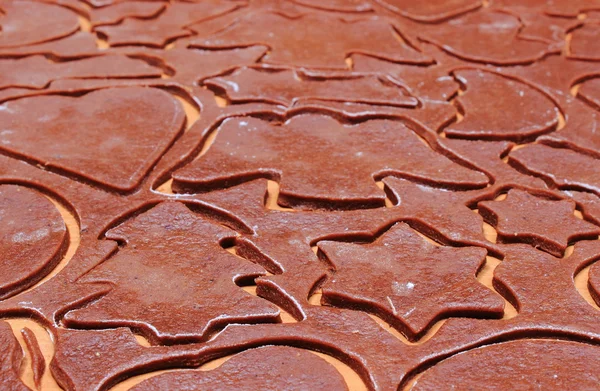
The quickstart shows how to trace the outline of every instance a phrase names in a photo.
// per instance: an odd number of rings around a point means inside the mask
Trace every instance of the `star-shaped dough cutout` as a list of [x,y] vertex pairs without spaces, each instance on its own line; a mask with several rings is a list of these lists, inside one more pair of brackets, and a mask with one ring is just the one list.
[[575,241],[585,239],[592,239],[600,235],[600,227],[577,218],[574,214],[576,203],[571,200],[550,200],[536,197],[524,191],[514,189],[509,191],[505,200],[499,201],[485,201],[478,204],[480,213],[488,223],[494,226],[498,233],[498,240],[505,243],[513,243],[518,242],[527,243],[558,257],[562,257],[568,245]]
[[468,316],[482,318],[497,318],[503,316],[504,302],[501,297],[478,282],[475,276],[485,262],[486,249],[472,247],[441,247],[433,245],[403,223],[398,223],[372,244],[363,244],[323,241],[318,244],[321,254],[333,264],[334,274],[322,287],[324,303],[371,312],[389,323],[413,341],[419,339],[438,320],[453,316]]

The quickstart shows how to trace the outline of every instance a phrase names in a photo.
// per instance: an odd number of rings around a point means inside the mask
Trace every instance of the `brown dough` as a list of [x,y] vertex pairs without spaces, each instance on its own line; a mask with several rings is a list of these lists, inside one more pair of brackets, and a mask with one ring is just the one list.
[[30,287],[40,280],[58,264],[64,255],[69,244],[69,237],[61,215],[52,203],[44,196],[25,187],[10,185],[0,185],[0,227],[2,227],[2,236],[0,256],[0,299],[4,299],[24,290]]
[[65,38],[56,41],[52,41],[33,45],[10,48],[0,48],[0,56],[5,57],[22,57],[28,55],[42,54],[51,58],[62,59],[77,59],[88,56],[92,56],[101,54],[97,47],[95,36],[91,34],[83,32],[78,32]]
[[437,189],[413,183],[400,178],[388,177],[383,180],[388,198],[399,207],[399,212],[403,220],[413,228],[438,242],[453,245],[469,245],[487,248],[492,253],[499,254],[500,250],[491,243],[486,240],[482,233],[483,219],[465,205],[478,191],[456,192],[450,192],[443,189]]
[[600,54],[598,54],[600,50],[600,44],[597,38],[600,33],[600,24],[596,22],[597,23],[586,23],[581,27],[573,31],[570,43],[570,53],[569,57],[582,60],[591,61],[600,61]]
[[[403,62],[415,64],[427,64],[432,62],[430,58],[394,38],[395,27],[385,20],[377,17],[363,17],[349,21],[338,17],[325,14],[307,14],[294,18],[271,12],[251,13],[239,19],[225,29],[210,36],[193,41],[192,46],[210,49],[239,48],[254,45],[264,45],[270,47],[270,52],[263,58],[263,62],[270,64],[318,68],[331,68],[342,69],[346,68],[345,59],[355,53],[359,53],[395,62]],[[295,26],[301,26],[302,40],[298,36],[298,30]],[[308,46],[311,51],[305,51]]]
[[516,80],[504,77],[491,72],[467,69],[454,72],[455,76],[466,88],[466,92],[455,99],[464,114],[464,118],[461,122],[451,125],[444,130],[447,137],[459,138],[497,140],[528,141],[540,135],[553,131],[558,124],[558,110],[552,101],[538,90]]
[[145,19],[155,18],[166,9],[166,4],[161,2],[155,1],[148,2],[146,1],[128,1],[115,4],[114,5],[91,10],[89,18],[92,26],[95,27],[102,25],[109,25],[122,23],[126,18]]
[[230,50],[215,51],[192,49],[180,49],[176,48],[166,51],[143,52],[136,50],[131,52],[131,56],[143,58],[150,62],[156,62],[162,67],[167,68],[173,75],[168,79],[185,85],[195,85],[200,81],[212,76],[219,75],[230,71],[240,66],[256,63],[267,51],[266,47],[257,46]]
[[173,188],[181,192],[199,189],[206,190],[230,185],[258,177],[269,177],[281,180],[280,205],[313,205],[364,206],[383,205],[383,195],[374,183],[374,179],[392,175],[406,177],[420,182],[453,188],[473,188],[485,186],[487,179],[484,175],[464,168],[437,154],[427,147],[404,125],[393,121],[375,120],[355,125],[344,125],[329,117],[321,115],[299,115],[278,126],[253,118],[232,118],[222,123],[217,137],[205,156],[174,174]]
[[0,49],[4,49],[37,44],[62,38],[72,34],[79,30],[79,22],[75,13],[56,5],[20,0],[4,0],[0,5],[0,24],[2,27],[2,34],[0,34]]
[[33,372],[33,378],[35,386],[39,389],[41,386],[41,381],[45,371],[46,365],[45,359],[38,343],[35,335],[31,329],[27,328],[23,328],[21,331],[23,338],[30,356],[32,372]]
[[600,225],[600,198],[596,195],[592,193],[583,192],[575,191],[565,191],[562,192],[571,198],[577,203],[578,207],[582,214],[585,219],[592,222],[597,225]]
[[428,2],[404,0],[375,0],[395,13],[418,22],[427,23],[439,23],[482,7],[483,4],[481,0],[454,0],[439,2]]
[[364,74],[346,75],[341,74],[313,73],[300,70],[296,71],[291,69],[253,68],[243,67],[226,76],[206,80],[204,84],[225,91],[229,100],[234,103],[251,102],[264,102],[289,106],[299,101],[308,100],[319,100],[408,107],[416,107],[419,102],[391,80],[380,76]]
[[159,78],[162,73],[160,69],[150,66],[143,61],[117,55],[110,55],[106,56],[94,57],[75,61],[57,63],[49,61],[41,56],[34,56],[13,60],[0,60],[0,89],[15,87],[38,89],[46,88],[50,82],[61,79],[89,79],[132,78]]
[[68,327],[99,328],[128,326],[139,331],[154,343],[178,343],[204,340],[229,323],[253,323],[269,321],[273,322],[279,319],[279,310],[270,303],[246,293],[235,284],[248,283],[266,273],[260,267],[226,252],[219,244],[231,239],[236,233],[193,215],[183,204],[166,202],[161,204],[106,233],[106,238],[127,244],[119,252],[86,275],[82,282],[92,283],[107,282],[113,284],[113,289],[106,295],[82,308],[69,312],[63,319]]
[[524,64],[528,64],[539,60],[551,53],[560,53],[560,48],[556,44],[519,37],[518,33],[522,25],[517,16],[496,10],[485,9],[477,12],[464,15],[447,23],[428,28],[422,33],[418,34],[420,39],[426,42],[434,44],[448,53],[464,60],[468,61],[502,66]]
[[468,166],[485,173],[490,179],[492,186],[469,193],[470,200],[466,203],[470,206],[475,205],[478,200],[485,199],[493,199],[505,190],[513,188],[524,189],[535,194],[548,194],[547,186],[541,179],[520,173],[502,160],[506,156],[515,145],[509,142],[493,142],[475,141],[452,139],[439,140],[439,145],[456,159],[458,159],[463,162]]
[[[4,124],[4,131],[0,134],[1,150],[29,161],[33,161],[46,167],[85,179],[114,191],[129,191],[135,188],[155,163],[181,132],[185,122],[185,115],[182,108],[175,98],[160,90],[137,87],[99,90],[80,97],[45,96],[26,98],[5,103],[0,111],[0,123]],[[45,142],[50,137],[54,143]],[[64,113],[72,114],[65,117]]]
[[335,274],[323,284],[323,303],[371,312],[388,322],[412,340],[418,340],[436,321],[450,316],[473,317],[503,317],[504,301],[497,295],[477,281],[476,274],[485,262],[486,250],[479,248],[461,248],[439,247],[430,244],[407,226],[401,223],[394,226],[372,243],[365,245],[323,241],[318,244],[319,249],[332,265]]
[[600,227],[574,217],[575,203],[571,200],[562,200],[558,201],[539,198],[521,190],[514,189],[509,191],[505,200],[499,201],[487,201],[478,203],[479,211],[485,220],[496,228],[498,235],[498,240],[504,243],[524,242],[558,257],[562,257],[567,246],[574,241],[597,238],[600,233]]
[[197,22],[214,18],[233,11],[247,3],[243,1],[226,1],[208,0],[195,3],[178,2],[170,4],[167,9],[154,19],[142,19],[128,18],[118,25],[99,26],[95,30],[100,36],[105,37],[111,46],[140,45],[161,48],[176,39],[192,35],[192,31],[185,27]]
[[288,390],[292,391],[311,390],[320,390],[343,391],[348,389],[343,377],[331,364],[311,353],[296,348],[276,346],[265,346],[243,352],[235,355],[217,368],[209,371],[177,371],[156,376],[144,381],[131,389],[132,391],[177,389],[190,391],[211,390],[233,391],[238,390]]
[[583,82],[578,91],[577,96],[596,110],[600,111],[600,78],[595,78]]
[[535,340],[525,339],[480,347],[451,357],[439,363],[421,375],[410,389],[415,391],[434,390],[461,390],[478,389],[483,386],[486,390],[527,389],[570,389],[575,383],[578,389],[596,389],[600,381],[596,370],[600,362],[600,347],[576,342],[553,340]]
[[288,0],[300,5],[320,10],[340,12],[352,12],[359,13],[373,11],[373,8],[369,2],[365,0]]
[[30,388],[23,383],[20,378],[20,369],[23,359],[23,352],[19,343],[13,333],[9,324],[3,321],[0,321],[0,347],[2,350],[2,355],[0,355],[0,385],[2,385],[2,389],[8,391],[30,391]]
[[558,148],[552,148],[546,145],[535,144],[510,152],[509,159],[510,164],[525,172],[542,178],[547,182],[552,184],[560,189],[571,190],[578,190],[589,191],[600,195],[600,173],[598,170],[598,159],[566,149]]

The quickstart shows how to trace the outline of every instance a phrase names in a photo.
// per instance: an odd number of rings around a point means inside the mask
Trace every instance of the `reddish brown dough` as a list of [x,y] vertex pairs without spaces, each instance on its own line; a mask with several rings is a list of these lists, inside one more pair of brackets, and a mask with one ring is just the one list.
[[410,378],[448,356],[480,346],[513,339],[532,338],[551,338],[572,339],[594,343],[600,336],[599,320],[600,313],[581,296],[575,286],[574,278],[585,267],[599,259],[600,242],[596,240],[576,243],[573,254],[563,259],[554,257],[527,245],[521,244],[506,245],[504,250],[506,254],[505,258],[494,271],[493,284],[515,307],[518,312],[517,316],[499,320],[486,320],[459,318],[448,319],[441,327],[435,336],[416,348],[420,353],[414,352],[421,362],[405,379],[402,385],[406,385]]
[[[0,138],[2,142],[1,150],[26,160],[35,162],[48,168],[86,179],[114,191],[129,191],[136,188],[150,169],[181,132],[185,123],[185,115],[178,101],[167,93],[159,90],[138,87],[97,90],[81,97],[44,96],[27,98],[5,103],[0,111],[0,123],[6,124]],[[49,137],[53,143],[46,142]]]
[[0,225],[2,229],[0,259],[0,299],[4,299],[28,288],[40,280],[60,262],[69,244],[69,237],[61,215],[54,205],[44,196],[25,187],[10,185],[0,185]]
[[587,286],[588,286],[591,297],[593,298],[596,304],[600,306],[600,263],[596,262],[597,263],[593,264],[589,270],[589,278]]
[[0,49],[12,48],[41,43],[65,37],[76,32],[79,28],[79,22],[75,13],[70,11],[65,8],[50,4],[29,1],[13,0],[4,0],[0,6],[2,11],[0,15],[0,24],[2,27],[2,33],[0,36]]
[[170,4],[165,11],[153,19],[137,19],[131,18],[125,19],[121,24],[106,26],[99,26],[95,30],[100,36],[105,37],[111,46],[138,45],[161,48],[174,40],[192,35],[192,31],[186,28],[188,25],[217,17],[230,12],[246,4],[244,1],[225,1],[209,0],[195,3],[179,2]]
[[403,123],[386,120],[374,120],[355,125],[344,125],[329,117],[321,115],[299,115],[278,126],[251,117],[227,119],[219,128],[217,137],[207,154],[174,174],[174,188],[182,192],[198,189],[206,190],[234,184],[261,176],[275,178],[281,182],[280,205],[315,205],[364,206],[383,205],[384,196],[374,183],[374,179],[390,175],[407,177],[417,181],[452,188],[473,188],[485,186],[487,179],[484,175],[460,166],[427,148]]
[[108,55],[67,62],[52,62],[41,56],[34,56],[11,60],[0,60],[0,89],[12,87],[39,89],[47,87],[50,82],[61,79],[96,79],[127,78],[159,78],[162,73],[160,69],[150,66],[143,61],[117,55]]
[[600,198],[596,195],[592,193],[575,191],[563,191],[563,193],[570,197],[577,203],[578,207],[582,214],[585,219],[594,223],[595,224],[600,225]]
[[600,78],[595,78],[590,80],[584,81],[581,85],[577,93],[577,97],[581,99],[592,107],[596,110],[600,111]]
[[414,358],[406,345],[386,331],[365,313],[318,306],[311,308],[305,321],[295,323],[251,325],[230,325],[208,343],[167,346],[156,346],[144,347],[139,345],[130,330],[124,328],[105,330],[83,330],[57,329],[56,354],[51,364],[52,372],[59,384],[68,390],[104,390],[133,375],[165,368],[185,368],[196,367],[214,359],[250,348],[272,344],[292,346],[324,352],[344,362],[356,371],[369,389],[378,390],[396,389],[403,376],[412,366]]
[[600,32],[600,23],[596,22],[584,23],[581,27],[573,31],[570,43],[570,52],[569,57],[576,59],[591,61],[600,61],[600,44],[597,39]]
[[443,64],[442,65],[436,56],[437,63],[426,67],[392,63],[379,59],[362,55],[352,55],[353,63],[353,70],[361,72],[375,72],[388,74],[405,85],[411,93],[420,98],[436,101],[446,101],[454,96],[459,89],[459,85],[449,73],[451,68]]
[[167,4],[157,1],[128,1],[115,4],[114,5],[91,10],[89,18],[92,26],[109,25],[122,23],[126,18],[145,19],[150,19],[155,17],[165,10]]
[[600,381],[597,371],[600,360],[600,347],[576,342],[556,340],[537,340],[525,339],[484,346],[451,357],[442,361],[423,373],[410,389],[415,391],[436,390],[463,390],[478,389],[484,386],[486,390],[524,389],[570,389],[575,383],[579,389],[596,389]]
[[373,11],[373,8],[369,2],[365,0],[288,0],[300,5],[320,10],[342,12],[360,13]]
[[270,293],[274,284],[285,289],[288,296],[285,301],[276,303],[300,320],[305,317],[304,309],[308,304],[308,298],[317,283],[325,276],[326,268],[317,258],[311,247],[322,239],[368,238],[395,222],[401,215],[401,210],[382,208],[352,211],[307,211],[301,212],[269,209],[264,204],[267,188],[267,180],[259,179],[232,188],[189,197],[195,210],[210,215],[225,214],[227,224],[243,233],[236,241],[238,254],[261,265],[275,276],[257,278],[257,292],[259,296]]
[[253,102],[264,102],[289,106],[300,101],[309,100],[316,100],[346,102],[408,107],[416,107],[420,101],[408,94],[404,88],[388,78],[382,76],[365,74],[315,73],[301,70],[264,68],[255,68],[243,67],[228,75],[206,80],[204,84],[217,89],[224,90],[229,100],[234,103]]
[[535,177],[523,174],[518,171],[503,161],[506,156],[515,145],[509,142],[490,142],[452,139],[444,139],[439,141],[440,147],[456,159],[462,161],[468,166],[485,173],[490,179],[492,185],[480,190],[475,191],[468,193],[468,198],[467,205],[472,206],[476,205],[476,202],[483,199],[493,199],[502,192],[508,189],[515,188],[524,189],[535,194],[548,194],[550,191],[543,180]]
[[418,22],[427,23],[438,23],[477,9],[483,6],[482,0],[455,0],[439,2],[428,2],[404,0],[375,0],[392,11],[402,16]]
[[265,274],[262,268],[228,253],[219,243],[231,242],[234,232],[196,216],[180,203],[166,202],[105,233],[107,238],[126,244],[119,252],[87,274],[80,282],[93,283],[104,282],[114,285],[109,293],[98,300],[83,307],[70,312],[63,318],[67,327],[100,328],[128,326],[139,331],[152,341],[166,343],[198,341],[207,339],[215,331],[229,323],[240,323],[273,322],[279,320],[279,311],[274,305],[262,299],[253,297],[235,284],[251,283],[255,278]]
[[176,48],[165,51],[153,50],[141,51],[137,49],[132,51],[126,47],[122,49],[132,57],[142,58],[150,62],[155,63],[165,69],[167,73],[172,74],[169,80],[191,86],[209,77],[222,74],[244,65],[249,65],[257,62],[266,52],[267,48],[260,46],[228,50],[222,50],[216,51],[192,49],[184,49]]
[[0,56],[9,58],[40,54],[46,55],[51,58],[62,59],[76,59],[88,56],[93,56],[101,54],[96,44],[96,39],[94,35],[84,32],[77,32],[63,39],[27,46],[23,46],[12,48],[0,48]]
[[30,356],[31,366],[33,374],[33,378],[35,386],[39,389],[41,386],[41,381],[45,371],[46,366],[46,362],[36,337],[34,333],[31,329],[27,328],[23,328],[21,331],[23,338]]
[[343,391],[348,389],[343,378],[333,365],[312,353],[297,348],[278,346],[266,346],[250,350],[234,355],[219,367],[209,371],[178,371],[159,375],[146,380],[131,389],[132,391],[177,389],[190,391],[211,390],[216,389],[225,391],[266,389],[271,390],[320,390]]
[[598,169],[599,160],[591,157],[568,149],[558,148],[552,148],[548,146],[539,144],[533,144],[511,152],[509,156],[509,163],[520,170],[539,177],[552,184],[560,189],[571,190],[580,190],[593,192],[600,195],[600,172]]
[[456,101],[464,115],[463,120],[446,128],[444,132],[449,137],[475,139],[524,141],[531,140],[540,135],[554,130],[558,124],[558,110],[553,102],[538,90],[516,80],[504,77],[498,74],[481,70],[467,69],[455,71],[454,76],[459,80],[466,90],[465,94],[457,96]]
[[[210,49],[236,48],[254,45],[262,45],[270,47],[270,52],[263,58],[263,62],[270,64],[318,68],[333,68],[342,69],[347,68],[345,59],[355,53],[360,53],[394,62],[403,62],[415,64],[430,64],[432,59],[398,40],[393,36],[396,29],[387,19],[376,17],[365,17],[349,20],[322,13],[291,17],[272,12],[251,13],[237,20],[227,28],[210,36],[193,41],[192,46]],[[302,40],[298,36],[298,31],[302,31]],[[307,51],[308,46],[311,50]]]
[[482,230],[483,222],[482,217],[466,206],[467,202],[477,195],[480,191],[453,192],[442,189],[437,189],[413,183],[404,179],[390,177],[383,179],[387,195],[398,208],[398,212],[404,221],[413,228],[440,243],[463,246],[467,245],[483,247],[495,254],[500,254],[500,250],[484,238]]
[[340,116],[345,119],[359,122],[371,119],[379,119],[383,118],[400,120],[414,130],[418,135],[435,144],[437,132],[455,119],[456,111],[453,105],[444,101],[421,100],[418,108],[377,105],[348,102],[328,101],[317,99],[311,99],[304,101],[297,101],[295,105],[285,111],[285,116],[289,118],[296,114],[316,111],[320,113],[335,116]]
[[[478,245],[498,254],[498,249],[485,240],[481,232],[483,219],[460,203],[460,194],[424,187],[398,178],[385,178],[384,182],[397,199],[402,198],[400,205],[390,208],[382,208],[351,211],[307,211],[301,212],[269,209],[263,204],[266,192],[266,180],[257,180],[228,189],[189,197],[195,211],[212,215],[225,213],[226,223],[244,234],[235,240],[238,254],[261,265],[274,275],[257,279],[257,294],[274,301],[298,319],[304,319],[308,297],[325,275],[325,265],[319,262],[310,247],[322,240],[373,240],[379,233],[398,221],[404,221],[440,242],[461,245]],[[273,291],[285,290],[285,295],[273,295]]]
[[366,245],[324,241],[317,244],[321,253],[332,265],[335,274],[322,285],[322,301],[330,305],[353,308],[373,313],[388,322],[412,340],[417,340],[438,320],[451,316],[472,317],[503,317],[504,301],[496,294],[477,281],[476,274],[485,262],[486,250],[479,248],[462,248],[438,247],[430,244],[405,224],[400,223],[391,228],[374,242]]
[[522,25],[517,16],[496,10],[485,9],[480,11],[462,16],[447,23],[430,27],[418,35],[421,40],[435,45],[450,54],[467,61],[502,66],[524,64],[528,64],[539,60],[551,53],[560,53],[560,47],[555,43],[529,39],[518,36]]
[[0,355],[0,385],[2,385],[2,389],[8,391],[28,391],[32,390],[21,381],[20,376],[21,371],[20,369],[23,359],[23,352],[19,343],[14,335],[10,326],[7,322],[0,321],[0,349],[2,349],[2,355]]
[[505,200],[499,201],[486,201],[478,203],[479,212],[487,222],[496,228],[498,235],[498,240],[505,243],[523,242],[550,253],[555,256],[562,257],[567,246],[575,240],[592,239],[600,235],[600,228],[590,223],[575,217],[574,213],[576,204],[571,200],[550,200],[537,197],[524,191],[515,189],[509,191]]

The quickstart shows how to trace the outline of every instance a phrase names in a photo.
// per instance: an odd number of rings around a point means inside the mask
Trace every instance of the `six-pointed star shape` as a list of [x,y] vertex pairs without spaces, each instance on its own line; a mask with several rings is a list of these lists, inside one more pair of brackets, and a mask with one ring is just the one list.
[[574,240],[591,239],[600,235],[600,228],[575,216],[575,202],[571,200],[550,200],[537,197],[521,190],[514,189],[509,191],[505,200],[499,201],[486,201],[478,203],[479,211],[486,221],[496,227],[499,241],[507,243],[521,242],[528,243],[558,257],[562,257],[566,248]]
[[372,312],[385,320],[412,340],[417,340],[438,320],[451,316],[498,317],[503,316],[504,302],[501,297],[478,282],[476,275],[485,262],[486,249],[471,247],[458,248],[434,246],[403,223],[399,223],[371,244],[358,244],[324,241],[318,244],[319,250],[334,266],[334,275],[322,286],[324,303]]

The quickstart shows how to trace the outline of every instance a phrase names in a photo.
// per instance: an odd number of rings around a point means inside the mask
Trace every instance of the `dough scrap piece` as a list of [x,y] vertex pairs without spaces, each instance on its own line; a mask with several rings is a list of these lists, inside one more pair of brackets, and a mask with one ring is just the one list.
[[[255,12],[240,18],[220,32],[192,41],[191,46],[207,49],[237,48],[258,45],[268,46],[271,50],[263,59],[264,63],[273,65],[321,68],[346,69],[345,59],[353,54],[359,53],[384,59],[388,61],[416,64],[430,64],[432,59],[395,38],[394,33],[396,29],[389,20],[378,17],[365,17],[349,20],[322,13],[306,14],[295,17],[290,17],[274,12]],[[302,31],[302,38],[298,37],[298,31]],[[307,46],[312,49],[307,51]]]
[[14,185],[0,185],[0,226],[2,230],[0,245],[0,299],[5,299],[30,287],[39,281],[59,263],[65,253],[69,243],[69,236],[64,222],[61,215],[54,205],[44,196],[28,188]]
[[230,323],[276,322],[279,318],[279,310],[269,302],[253,296],[243,290],[235,284],[247,283],[266,273],[262,268],[228,253],[218,244],[235,236],[234,232],[196,216],[181,203],[165,202],[108,231],[105,238],[127,243],[123,249],[88,273],[80,282],[92,283],[105,282],[113,284],[113,289],[106,295],[94,302],[65,314],[64,321],[68,327],[83,328],[131,327],[141,332],[154,343],[194,342],[206,340],[213,332]]
[[574,241],[586,239],[592,239],[600,235],[600,227],[575,217],[575,202],[571,200],[550,200],[539,198],[521,190],[514,189],[509,191],[505,200],[499,201],[486,201],[478,203],[479,211],[486,221],[497,229],[498,240],[505,243],[524,242],[558,257],[562,257],[567,246]]
[[196,371],[192,370],[171,372],[159,375],[146,380],[132,388],[131,391],[178,389],[193,391],[218,389],[224,391],[265,389],[298,391],[305,390],[321,390],[344,391],[348,388],[343,378],[333,365],[312,353],[296,348],[280,346],[265,346],[239,353],[230,358],[218,368],[208,371]]
[[322,301],[326,304],[372,312],[389,323],[413,341],[418,339],[437,321],[450,316],[473,317],[503,317],[504,301],[496,294],[478,282],[475,276],[485,261],[486,250],[479,248],[463,248],[439,247],[429,243],[403,223],[398,223],[372,243],[365,245],[325,241],[318,243],[319,250],[333,265],[335,274],[322,285]]
[[35,335],[33,331],[25,326],[21,331],[23,338],[30,356],[30,358],[33,375],[34,384],[38,389],[41,388],[41,381],[45,371],[46,367],[46,362],[39,344]]
[[224,121],[218,130],[217,138],[205,156],[174,173],[173,188],[180,192],[201,189],[205,190],[228,186],[261,176],[279,179],[281,184],[279,203],[287,206],[296,205],[383,206],[384,196],[374,183],[374,179],[392,175],[406,177],[421,182],[449,188],[474,188],[486,186],[488,180],[483,174],[467,169],[434,152],[426,146],[402,123],[386,120],[373,120],[354,125],[344,125],[325,115],[307,114],[293,117],[280,126],[275,126],[265,121],[253,118],[232,118]]
[[10,326],[7,322],[0,321],[0,347],[2,350],[2,355],[0,355],[0,383],[3,389],[14,391],[31,391],[31,389],[24,384],[20,378],[20,369],[23,359],[23,352],[19,343],[14,335]]
[[431,390],[476,389],[484,385],[487,390],[504,390],[508,386],[513,389],[569,389],[573,384],[582,389],[595,389],[600,381],[596,368],[600,365],[600,347],[578,342],[555,340],[543,340],[525,339],[484,346],[461,353],[442,361],[423,373],[410,390],[416,391]]
[[154,165],[181,133],[186,119],[183,109],[175,98],[162,90],[140,87],[96,90],[81,97],[43,96],[25,98],[5,103],[0,111],[0,123],[4,123],[4,130],[0,136],[1,150],[52,169],[82,178],[113,191],[127,192],[136,188]]

